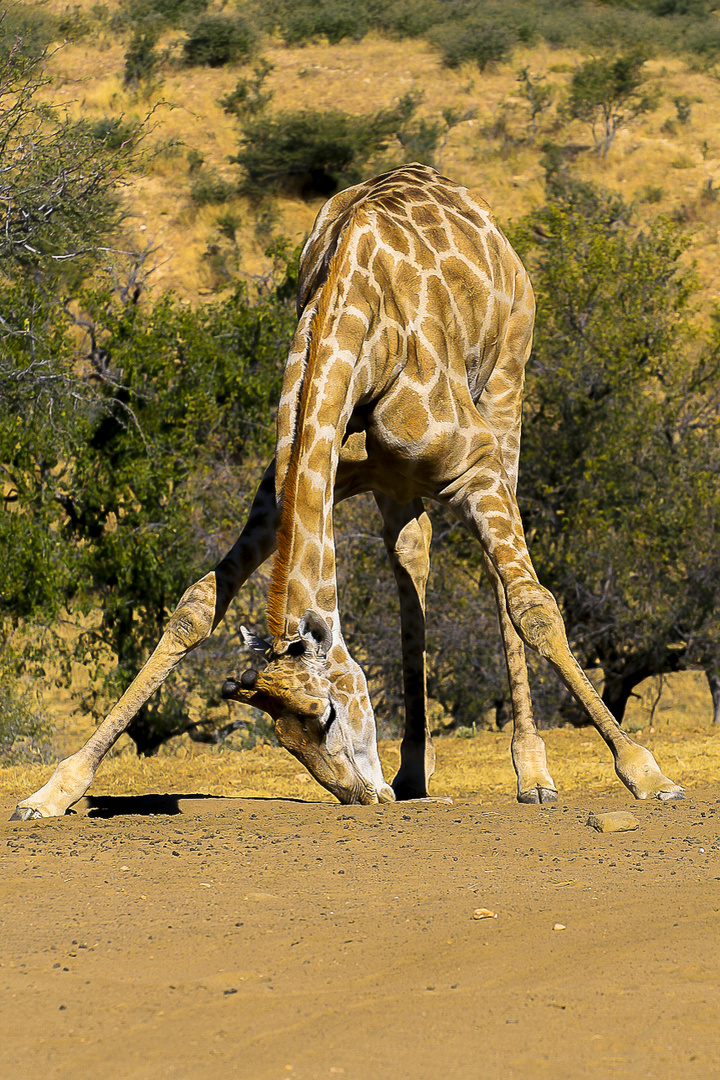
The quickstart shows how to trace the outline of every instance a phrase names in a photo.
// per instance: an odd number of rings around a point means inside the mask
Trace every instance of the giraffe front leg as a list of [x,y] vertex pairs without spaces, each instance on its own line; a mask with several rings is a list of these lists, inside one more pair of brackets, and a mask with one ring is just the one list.
[[126,729],[141,707],[187,654],[208,638],[225,613],[232,598],[254,569],[273,552],[276,536],[276,506],[274,464],[266,472],[255,497],[247,523],[236,543],[217,568],[187,590],[172,615],[157,647],[126,692],[82,748],[70,757],[61,761],[46,784],[17,805],[10,820],[27,820],[43,817],[61,816],[86,793],[104,756]]
[[429,780],[434,771],[436,758],[427,718],[425,633],[425,592],[429,569],[429,552],[431,537],[431,525],[420,498],[402,506],[386,495],[375,493],[375,498],[384,520],[383,537],[397,585],[400,602],[405,713],[405,726],[401,749],[401,766],[391,785],[398,800],[426,798]]
[[513,735],[511,745],[512,760],[517,778],[517,800],[522,803],[547,804],[557,800],[557,788],[548,770],[545,744],[538,732],[534,718],[523,642],[518,635],[509,617],[502,583],[491,561],[484,555],[485,569],[495,594],[503,646],[506,662],[513,714]]
[[[584,709],[613,754],[616,774],[636,798],[683,799],[684,790],[663,774],[649,751],[635,743],[622,729],[602,701],[570,650],[561,616],[552,594],[539,584],[528,552],[515,496],[493,444],[485,431],[479,426],[476,465],[461,479],[448,486],[448,503],[481,542],[486,556],[501,581],[507,614],[521,641],[545,657]],[[537,744],[530,733],[528,756],[532,766],[532,755],[537,752]],[[542,752],[536,759],[542,765]]]
[[616,774],[637,799],[656,798],[665,801],[685,798],[685,790],[663,774],[651,752],[635,742],[619,725],[602,701],[570,650],[566,637],[564,625],[555,601],[551,594],[535,581],[514,582],[507,590],[507,602],[509,613],[522,639],[548,660],[568,688],[588,713],[594,725],[612,752]]
[[125,730],[144,703],[188,652],[210,636],[214,625],[217,594],[216,572],[212,572],[187,590],[170,619],[158,645],[131,685],[102,723],[79,751],[59,763],[49,781],[40,789],[18,804],[11,820],[26,820],[42,817],[61,816],[86,793],[92,782],[97,768],[107,752]]

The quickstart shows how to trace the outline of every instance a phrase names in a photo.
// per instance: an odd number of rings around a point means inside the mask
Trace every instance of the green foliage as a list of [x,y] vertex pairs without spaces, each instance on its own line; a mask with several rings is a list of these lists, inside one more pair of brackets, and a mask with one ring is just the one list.
[[[273,406],[278,396],[282,362],[294,324],[282,270],[290,257],[278,248],[279,283],[253,300],[240,286],[226,303],[194,313],[167,296],[153,305],[141,302],[143,256],[126,268],[104,265],[119,215],[114,188],[123,171],[142,159],[108,147],[110,132],[74,124],[37,102],[44,84],[36,66],[17,53],[0,68],[0,148],[3,152],[0,323],[0,473],[3,483],[0,510],[0,622],[6,635],[19,627],[53,625],[63,606],[77,614],[103,608],[102,623],[85,626],[75,646],[64,651],[62,663],[80,660],[101,678],[100,658],[115,654],[118,669],[88,693],[87,708],[97,713],[109,693],[124,689],[156,641],[164,621],[189,582],[218,557],[229,542],[227,508],[237,506],[246,459],[270,454]],[[131,732],[148,753],[170,733],[188,729],[187,686],[175,683],[145,709]],[[35,720],[14,689],[3,740],[34,737]],[[44,674],[46,657],[34,646],[12,659],[13,675]]]
[[214,168],[201,167],[195,171],[195,175],[192,183],[190,196],[193,203],[198,206],[221,204],[229,200],[235,192],[235,188],[221,177]]
[[4,65],[10,56],[18,56],[37,59],[42,56],[59,29],[57,19],[46,10],[38,6],[16,4],[4,10],[0,9],[0,62]]
[[[299,45],[318,39],[334,42],[362,39],[370,30],[396,38],[424,36],[438,47],[451,67],[466,61],[484,66],[509,58],[516,44],[541,39],[553,46],[591,50],[611,48],[627,51],[640,45],[651,51],[695,52],[702,63],[714,64],[718,51],[717,21],[710,5],[701,0],[621,0],[599,4],[589,0],[538,0],[530,6],[525,0],[376,0],[359,5],[348,0],[249,0],[242,8],[242,17],[256,36],[263,32],[281,36],[288,44]],[[113,17],[112,24],[119,31],[187,25],[207,10],[209,0],[132,0]]]
[[4,164],[0,176],[0,256],[7,274],[22,267],[38,276],[53,279],[67,274],[66,266],[81,266],[84,254],[92,252],[117,222],[120,215],[114,188],[121,168],[131,160],[127,155],[110,154],[106,145],[100,145],[92,126],[71,122],[63,112],[39,102],[37,95],[46,82],[37,63],[17,52],[0,61],[0,158]]
[[[291,334],[292,317],[286,305],[271,294],[253,304],[241,287],[222,305],[195,313],[166,297],[147,309],[141,304],[117,305],[107,292],[84,297],[84,306],[98,342],[94,376],[96,396],[92,409],[74,431],[73,466],[60,497],[86,602],[102,604],[103,620],[98,639],[118,656],[115,684],[122,691],[153,647],[170,612],[186,586],[220,555],[213,538],[226,513],[221,496],[231,498],[218,474],[237,471],[248,453],[270,455],[272,440],[271,408],[278,396],[284,351]],[[178,728],[183,703],[167,693],[149,703],[131,732],[149,750]]]
[[523,94],[528,104],[532,129],[534,134],[538,133],[539,117],[550,107],[555,95],[555,88],[544,81],[544,76],[533,77],[528,67],[518,70],[517,79]]
[[347,38],[358,40],[364,37],[370,27],[369,9],[353,0],[322,0],[308,4],[292,4],[280,27],[280,32],[284,40],[291,45],[301,44],[313,38],[324,37],[331,45]]
[[508,60],[518,39],[513,27],[482,16],[444,24],[435,28],[432,33],[432,40],[440,49],[444,64],[451,68],[455,68],[466,62],[476,63],[481,72],[489,65]]
[[[148,307],[132,301],[138,290],[126,287],[124,303],[107,288],[77,298],[93,344],[75,411],[57,425],[44,397],[16,424],[9,414],[0,418],[0,459],[13,486],[0,517],[0,540],[8,558],[3,568],[0,613],[6,619],[53,620],[62,604],[81,610],[102,607],[102,624],[82,637],[84,660],[112,650],[118,666],[104,686],[104,694],[118,695],[127,686],[155,644],[169,613],[189,583],[218,558],[229,541],[221,524],[237,498],[238,475],[247,457],[270,456],[273,437],[272,410],[278,396],[284,356],[294,319],[282,288],[252,302],[241,287],[225,303],[196,313],[167,297]],[[148,704],[129,732],[147,753],[188,724],[185,693],[170,687]],[[78,366],[68,334],[56,344]]]
[[183,61],[190,66],[201,66],[218,67],[250,58],[256,46],[256,33],[250,22],[239,16],[206,15],[198,19],[188,37],[183,44]]
[[572,78],[565,110],[567,116],[584,121],[590,126],[597,149],[602,156],[606,156],[619,127],[656,107],[659,95],[645,89],[643,68],[645,61],[645,54],[636,50],[610,59],[606,57],[590,59],[577,68]]
[[140,82],[151,79],[156,73],[160,63],[160,57],[155,50],[158,38],[158,31],[154,27],[149,29],[145,28],[136,28],[124,57],[125,63],[123,80],[125,85],[136,87]]
[[253,68],[252,77],[240,77],[233,90],[219,100],[224,112],[235,117],[241,121],[251,117],[255,117],[264,112],[274,95],[272,91],[265,90],[265,82],[274,66],[262,57]]
[[269,116],[262,112],[244,120],[240,150],[231,160],[241,166],[246,175],[240,188],[252,196],[292,189],[305,194],[330,194],[342,187],[359,181],[367,170],[369,161],[384,152],[398,132],[407,124],[417,107],[418,97],[409,93],[395,107],[364,115],[353,115],[337,110],[296,112],[282,111]]
[[528,256],[538,302],[535,344],[528,375],[519,494],[526,526],[533,539],[532,555],[541,580],[558,595],[572,642],[585,667],[602,666],[606,676],[605,700],[620,717],[631,688],[645,676],[709,661],[720,647],[718,631],[720,500],[717,482],[719,455],[720,350],[716,331],[702,344],[694,339],[689,322],[689,303],[698,285],[681,262],[685,245],[675,226],[661,218],[642,231],[633,230],[629,208],[619,199],[551,172],[548,204],[525,220],[514,241]]
[[89,125],[89,131],[94,138],[103,143],[108,150],[117,151],[132,145],[138,135],[137,125],[126,122],[120,118],[104,117]]
[[389,35],[400,38],[413,38],[426,35],[433,27],[443,22],[447,17],[447,5],[441,0],[401,0],[385,5],[373,22],[373,26],[381,29]]
[[133,25],[143,24],[147,26],[180,26],[189,19],[196,17],[206,11],[210,0],[131,0],[126,9],[126,19]]

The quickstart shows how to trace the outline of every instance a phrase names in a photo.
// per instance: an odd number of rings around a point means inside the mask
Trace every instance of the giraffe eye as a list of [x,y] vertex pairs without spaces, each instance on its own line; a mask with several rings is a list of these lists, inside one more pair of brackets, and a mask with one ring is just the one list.
[[332,725],[336,718],[336,711],[334,706],[331,702],[329,709],[328,717],[325,723],[324,732],[327,733]]

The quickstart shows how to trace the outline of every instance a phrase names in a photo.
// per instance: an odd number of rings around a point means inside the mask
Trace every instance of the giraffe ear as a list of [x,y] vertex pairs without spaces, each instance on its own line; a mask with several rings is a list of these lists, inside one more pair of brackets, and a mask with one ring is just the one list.
[[298,631],[302,640],[308,645],[319,651],[322,656],[326,657],[333,643],[333,637],[331,629],[322,617],[310,608],[303,613],[298,625]]
[[240,631],[243,642],[245,646],[260,654],[265,655],[270,647],[270,641],[261,638],[249,632],[245,626],[241,624]]

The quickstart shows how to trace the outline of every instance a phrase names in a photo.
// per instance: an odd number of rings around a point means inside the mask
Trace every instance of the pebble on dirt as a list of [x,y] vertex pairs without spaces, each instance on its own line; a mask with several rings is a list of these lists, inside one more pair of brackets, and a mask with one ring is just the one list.
[[639,820],[632,814],[626,811],[617,811],[604,813],[590,813],[586,824],[599,832],[607,833],[633,831],[639,827]]
[[486,908],[478,908],[473,911],[472,917],[474,920],[478,920],[490,918],[498,918],[497,914],[490,909]]

